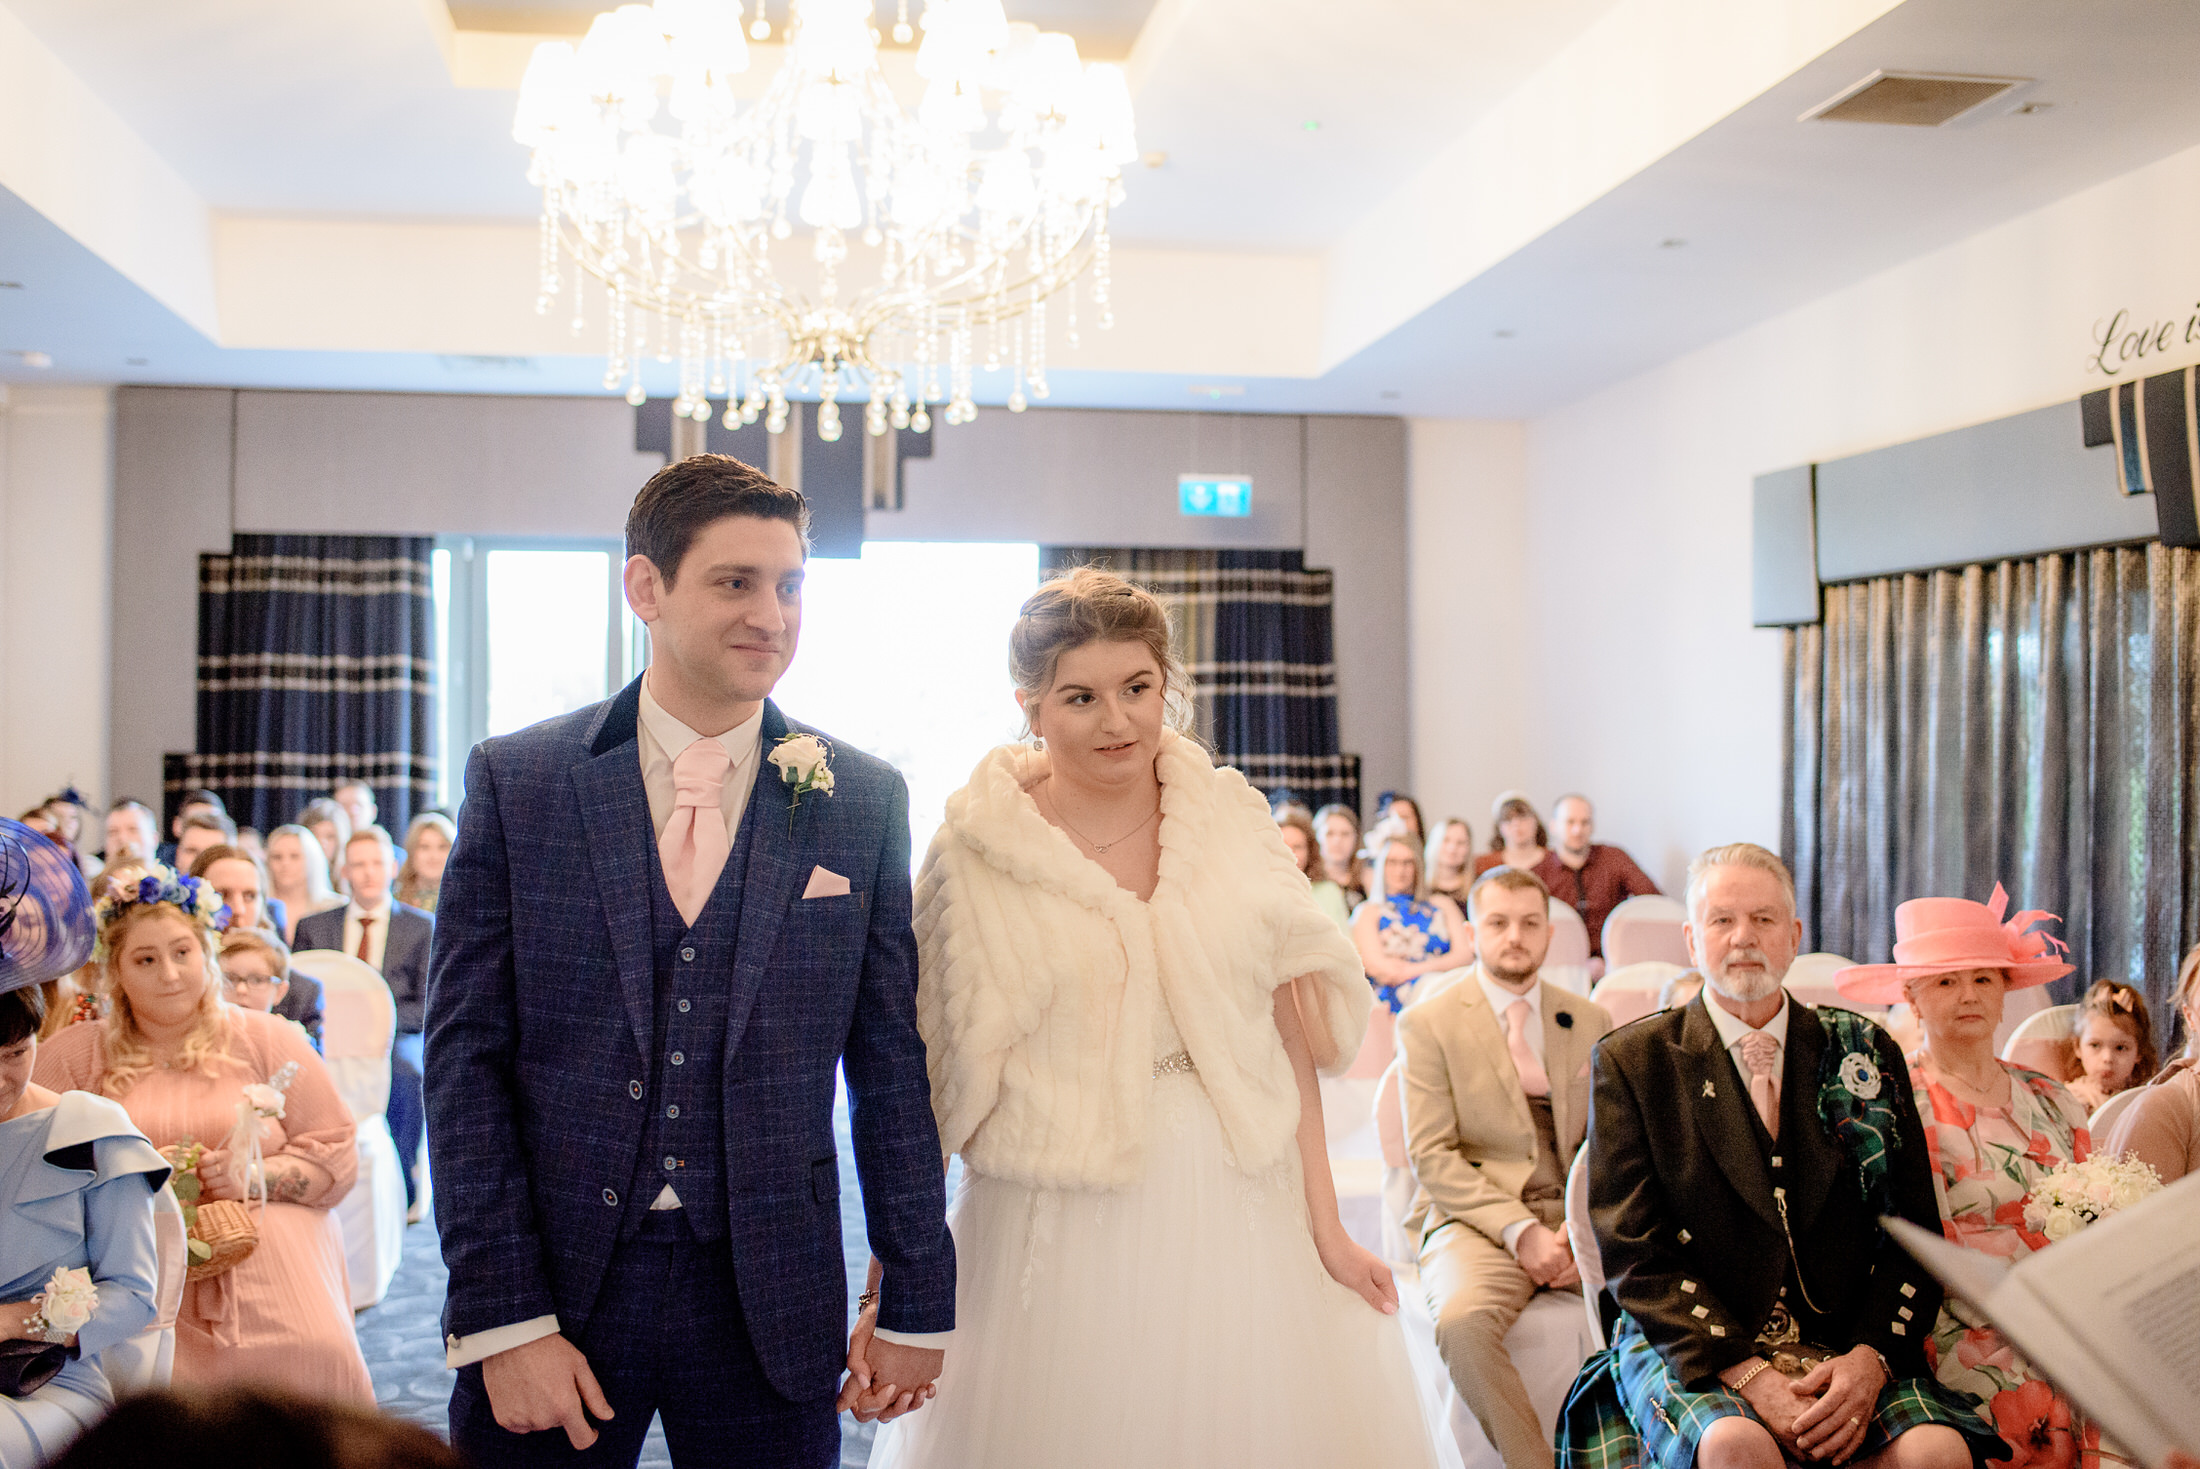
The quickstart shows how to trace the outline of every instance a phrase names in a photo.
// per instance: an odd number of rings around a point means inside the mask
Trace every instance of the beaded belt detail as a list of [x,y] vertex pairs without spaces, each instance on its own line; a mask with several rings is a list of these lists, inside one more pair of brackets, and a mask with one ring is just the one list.
[[1173,1074],[1193,1074],[1196,1070],[1193,1060],[1186,1051],[1179,1051],[1169,1056],[1155,1060],[1152,1075],[1156,1079]]

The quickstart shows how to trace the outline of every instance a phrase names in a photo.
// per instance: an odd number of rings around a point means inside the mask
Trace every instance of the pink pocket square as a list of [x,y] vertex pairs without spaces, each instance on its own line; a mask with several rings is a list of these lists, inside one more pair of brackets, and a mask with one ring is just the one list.
[[851,891],[848,879],[821,866],[814,867],[803,895],[804,900],[848,895]]

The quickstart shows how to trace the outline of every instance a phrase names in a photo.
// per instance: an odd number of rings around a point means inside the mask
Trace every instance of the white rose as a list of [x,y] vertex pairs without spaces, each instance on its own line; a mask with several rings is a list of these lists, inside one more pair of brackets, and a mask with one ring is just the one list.
[[282,1091],[264,1083],[250,1083],[243,1088],[244,1100],[255,1112],[264,1117],[279,1118],[284,1116],[285,1099]]
[[2050,1242],[2063,1240],[2078,1232],[2082,1226],[2080,1219],[2074,1212],[2066,1208],[2056,1208],[2048,1217],[2042,1232]]
[[66,1334],[78,1333],[91,1318],[97,1306],[97,1288],[86,1268],[58,1269],[49,1281],[40,1312],[50,1329]]

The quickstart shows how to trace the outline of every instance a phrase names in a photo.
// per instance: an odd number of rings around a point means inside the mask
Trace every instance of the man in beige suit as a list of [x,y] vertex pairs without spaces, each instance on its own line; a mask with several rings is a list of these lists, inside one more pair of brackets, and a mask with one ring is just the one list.
[[1565,1176],[1586,1135],[1592,1046],[1612,1027],[1607,1011],[1538,978],[1550,941],[1547,889],[1531,872],[1500,866],[1480,878],[1468,895],[1478,962],[1462,980],[1402,1012],[1398,1024],[1408,1148],[1418,1186],[1405,1228],[1418,1241],[1421,1278],[1435,1313],[1438,1348],[1462,1397],[1509,1469],[1552,1469],[1553,1451],[1503,1339],[1538,1289],[1579,1290],[1579,1277],[1563,1227]]

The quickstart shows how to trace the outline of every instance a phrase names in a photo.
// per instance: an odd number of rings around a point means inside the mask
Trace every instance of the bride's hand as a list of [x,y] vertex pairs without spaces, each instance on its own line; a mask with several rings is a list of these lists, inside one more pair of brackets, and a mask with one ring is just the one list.
[[1399,1307],[1399,1298],[1392,1272],[1384,1261],[1352,1240],[1340,1227],[1325,1237],[1316,1237],[1317,1250],[1323,1265],[1333,1279],[1356,1292],[1373,1308],[1387,1315],[1395,1314]]

